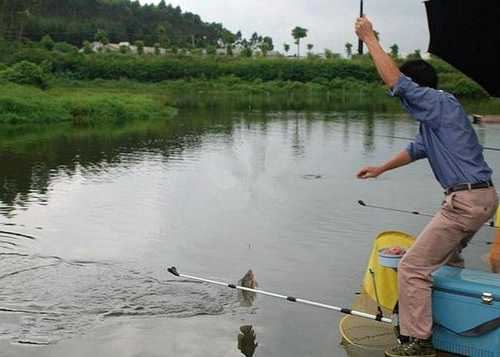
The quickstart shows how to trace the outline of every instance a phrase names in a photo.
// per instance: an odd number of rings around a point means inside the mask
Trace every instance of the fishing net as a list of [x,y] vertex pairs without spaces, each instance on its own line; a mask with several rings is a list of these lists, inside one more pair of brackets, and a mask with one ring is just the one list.
[[[362,291],[353,304],[351,309],[377,315],[379,305],[385,317],[390,317],[398,299],[397,286],[397,271],[380,266],[377,253],[382,249],[397,246],[407,249],[413,244],[415,238],[405,233],[392,231],[382,233],[375,239],[362,286]],[[350,356],[363,355],[363,350],[382,350],[397,343],[397,338],[393,325],[349,315],[340,320],[339,329],[342,339],[342,343]]]
[[[371,320],[365,319],[347,314],[339,323],[339,330],[342,337],[342,344],[347,348],[351,348],[351,352],[354,352],[353,347],[372,350],[383,350],[388,346],[395,344],[397,341],[393,326],[389,324]],[[378,311],[377,305],[366,292],[362,292],[351,307],[355,310],[366,312],[376,315]],[[389,309],[382,308],[385,317],[390,317],[392,313]]]

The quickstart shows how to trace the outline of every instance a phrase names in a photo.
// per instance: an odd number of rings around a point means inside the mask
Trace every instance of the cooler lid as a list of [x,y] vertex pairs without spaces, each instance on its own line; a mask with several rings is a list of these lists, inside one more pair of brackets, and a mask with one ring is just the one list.
[[[434,322],[453,332],[467,336],[481,335],[499,327],[500,319],[500,275],[472,270],[461,269],[449,267],[444,267],[433,273],[433,291],[444,291],[447,296],[456,296],[455,299],[447,298],[433,299],[433,310]],[[494,301],[490,304],[483,304],[481,296],[485,293],[492,294]],[[464,299],[460,296],[473,297]]]
[[445,266],[433,273],[433,289],[445,290],[451,293],[455,293],[461,295],[467,295],[479,297],[484,293],[492,293],[496,301],[500,301],[500,274],[496,274],[478,271],[474,270],[462,269]]

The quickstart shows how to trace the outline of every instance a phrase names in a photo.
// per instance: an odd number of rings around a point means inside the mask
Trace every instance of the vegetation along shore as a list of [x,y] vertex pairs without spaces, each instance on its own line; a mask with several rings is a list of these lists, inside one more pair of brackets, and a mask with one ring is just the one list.
[[[173,117],[177,109],[194,108],[295,110],[320,109],[370,108],[378,110],[399,110],[389,99],[370,58],[352,54],[352,44],[346,43],[344,55],[327,50],[323,53],[312,53],[313,44],[307,44],[307,55],[300,57],[300,44],[307,36],[307,30],[298,26],[290,31],[298,52],[290,56],[291,46],[284,43],[282,52],[278,51],[271,37],[255,33],[247,40],[240,32],[232,33],[219,24],[204,23],[198,16],[164,4],[142,6],[135,2],[123,1],[118,3],[96,2],[96,8],[85,5],[85,12],[78,12],[79,2],[53,0],[32,8],[25,4],[31,15],[25,19],[19,9],[4,8],[3,14],[13,13],[11,18],[0,25],[0,124],[68,122],[80,125],[129,120]],[[490,98],[481,87],[439,59],[430,58],[440,75],[442,88],[467,101],[473,101],[473,107],[487,113],[500,111],[500,103]],[[406,60],[399,53],[398,47],[395,43],[390,49],[392,56],[399,62]],[[132,25],[147,14],[149,25],[138,28]],[[80,16],[89,17],[83,29]],[[409,58],[421,57],[417,49]],[[109,21],[98,21],[105,13]],[[128,24],[135,30],[126,32]]]

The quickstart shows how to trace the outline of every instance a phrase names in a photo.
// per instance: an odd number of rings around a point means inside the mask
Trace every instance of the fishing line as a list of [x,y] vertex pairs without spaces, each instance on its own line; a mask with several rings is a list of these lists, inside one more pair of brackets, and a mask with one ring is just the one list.
[[[374,137],[380,137],[393,139],[409,141],[413,141],[416,139],[414,138],[407,137],[401,136],[383,135],[381,134],[371,134],[367,136]],[[500,152],[500,148],[493,147],[487,146],[482,146],[483,149],[489,151],[495,151]],[[364,133],[356,132],[352,132],[352,133],[364,136],[366,136],[366,134]]]

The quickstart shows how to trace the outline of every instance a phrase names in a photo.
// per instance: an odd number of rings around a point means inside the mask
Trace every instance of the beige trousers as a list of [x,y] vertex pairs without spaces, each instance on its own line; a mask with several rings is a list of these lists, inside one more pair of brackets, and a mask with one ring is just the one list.
[[460,254],[478,230],[493,217],[498,206],[498,200],[495,188],[491,188],[457,192],[446,196],[440,210],[422,232],[415,243],[405,255],[400,264],[398,270],[399,307],[401,333],[407,336],[425,339],[431,336],[433,323],[431,298],[432,278],[431,273],[446,264],[464,268],[464,262]]

